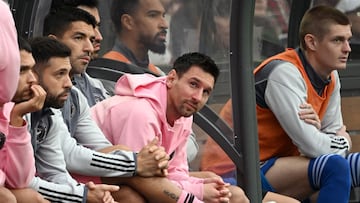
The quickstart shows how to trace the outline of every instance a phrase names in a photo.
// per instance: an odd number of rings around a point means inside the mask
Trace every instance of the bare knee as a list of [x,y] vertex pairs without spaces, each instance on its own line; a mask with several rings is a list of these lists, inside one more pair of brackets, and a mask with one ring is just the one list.
[[11,192],[11,191],[4,187],[0,187],[0,196],[1,202],[8,203],[15,203],[17,202],[15,197]]
[[144,203],[146,202],[144,197],[136,191],[130,187],[125,185],[121,185],[120,188],[120,190],[116,192],[113,192],[112,195],[115,201],[120,202],[129,202]]
[[263,202],[268,202],[273,201],[279,203],[299,203],[301,202],[293,198],[283,195],[271,192],[267,192],[264,198],[263,197]]
[[233,203],[249,203],[249,200],[245,194],[245,193],[240,187],[234,186],[230,186],[229,189],[232,194],[231,199],[230,197],[230,202]]

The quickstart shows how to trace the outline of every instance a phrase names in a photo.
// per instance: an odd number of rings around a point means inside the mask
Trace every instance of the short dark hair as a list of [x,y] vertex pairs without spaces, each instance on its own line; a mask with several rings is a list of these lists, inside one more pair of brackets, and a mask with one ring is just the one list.
[[27,40],[20,36],[18,36],[18,43],[19,49],[20,51],[25,50],[27,52],[31,53],[32,51],[32,50],[31,46]]
[[82,21],[90,25],[91,25],[94,29],[96,25],[96,21],[94,17],[94,16],[83,10],[75,7],[65,6],[61,6],[63,7],[56,8],[51,10],[49,14],[45,17],[44,24],[43,35],[46,36],[52,34],[61,37],[67,30],[71,24],[72,22],[81,21]]
[[29,43],[30,43],[32,49],[32,53],[35,60],[36,64],[34,68],[36,71],[39,64],[44,64],[48,63],[49,60],[54,57],[62,57],[60,58],[70,57],[71,53],[71,50],[66,45],[55,39],[50,37],[37,37],[32,39],[31,39]]
[[127,14],[133,14],[136,8],[139,4],[139,0],[113,0],[111,8],[111,17],[112,21],[117,33],[120,33],[122,29],[121,20],[122,15]]
[[312,34],[317,37],[321,40],[326,34],[329,30],[329,25],[332,24],[347,25],[351,25],[350,21],[346,15],[340,11],[332,7],[323,5],[319,5],[312,8],[305,13],[300,24],[299,34],[300,40],[300,47],[304,50],[306,50],[306,45],[304,40],[305,34]]
[[193,65],[198,66],[204,71],[211,74],[214,78],[215,83],[219,75],[219,69],[215,62],[208,56],[204,54],[196,52],[191,52],[193,53],[188,53],[184,54],[176,59],[174,63],[173,68],[176,72],[179,77],[180,78],[181,78],[183,74],[187,72]]

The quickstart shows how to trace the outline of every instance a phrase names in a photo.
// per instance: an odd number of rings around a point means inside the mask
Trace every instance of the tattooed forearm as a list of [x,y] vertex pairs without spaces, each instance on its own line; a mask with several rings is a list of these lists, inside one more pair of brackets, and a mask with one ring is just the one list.
[[179,198],[180,197],[175,194],[169,191],[165,190],[164,189],[164,194],[170,197],[170,198],[176,200],[177,202]]

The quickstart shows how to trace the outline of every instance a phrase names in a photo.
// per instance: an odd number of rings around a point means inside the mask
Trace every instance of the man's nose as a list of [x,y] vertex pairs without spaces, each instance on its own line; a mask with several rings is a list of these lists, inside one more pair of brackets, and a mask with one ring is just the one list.
[[87,52],[91,53],[95,50],[94,49],[93,45],[92,40],[89,39],[85,41],[84,44],[84,51]]
[[203,96],[203,90],[201,89],[199,89],[195,91],[192,96],[192,99],[197,102],[201,101],[201,100]]
[[31,72],[30,70],[28,77],[29,84],[30,83],[36,83],[37,82],[37,78],[32,70]]
[[70,76],[67,76],[65,79],[64,84],[64,88],[69,88],[69,89],[73,86]]
[[351,52],[351,48],[350,43],[351,42],[347,41],[344,43],[344,47],[343,48],[345,52]]
[[96,27],[95,32],[95,41],[98,41],[99,42],[103,40],[103,37],[98,27],[97,29]]
[[163,29],[168,29],[168,25],[169,26],[167,21],[163,15],[161,18],[160,27]]

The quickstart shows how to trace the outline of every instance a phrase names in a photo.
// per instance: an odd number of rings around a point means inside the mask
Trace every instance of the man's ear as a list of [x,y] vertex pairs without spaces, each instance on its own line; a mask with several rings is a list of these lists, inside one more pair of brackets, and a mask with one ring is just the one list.
[[168,73],[166,83],[168,88],[171,88],[175,79],[176,79],[177,75],[176,71],[173,69]]
[[126,28],[128,30],[132,30],[134,25],[134,22],[132,16],[128,15],[129,14],[125,14],[121,16],[121,21],[122,27]]
[[57,41],[57,37],[55,35],[51,34],[48,35],[49,38],[56,39]]
[[317,39],[314,35],[310,34],[306,34],[304,38],[305,43],[306,47],[306,49],[312,50],[312,51],[316,50],[317,46]]

